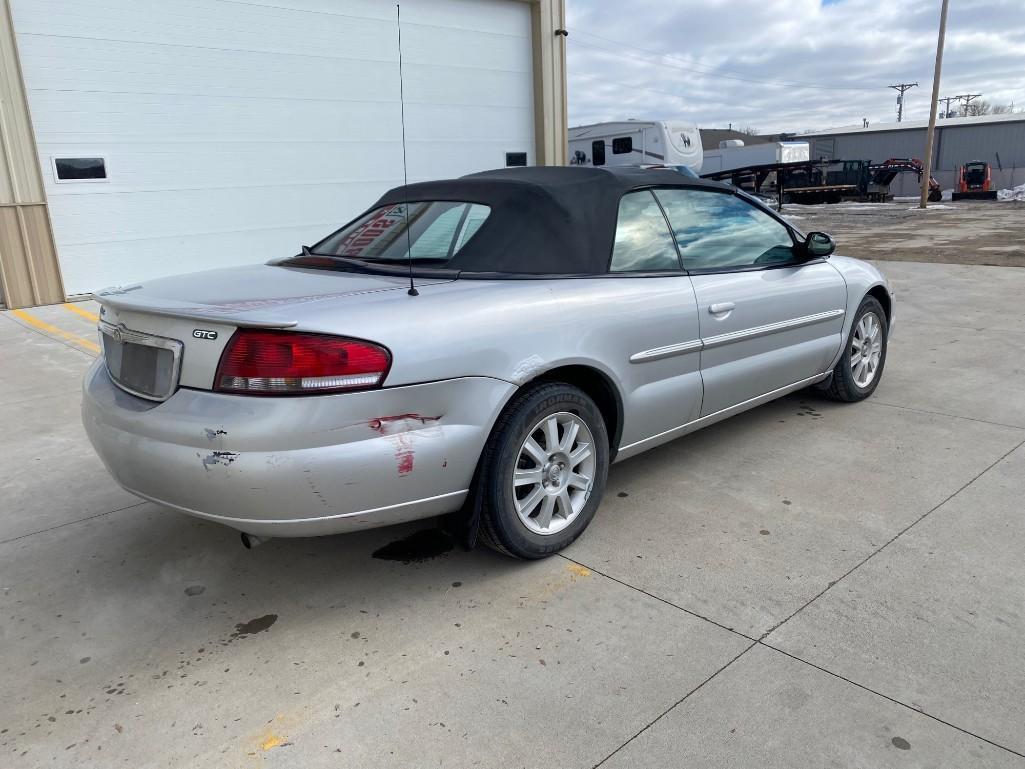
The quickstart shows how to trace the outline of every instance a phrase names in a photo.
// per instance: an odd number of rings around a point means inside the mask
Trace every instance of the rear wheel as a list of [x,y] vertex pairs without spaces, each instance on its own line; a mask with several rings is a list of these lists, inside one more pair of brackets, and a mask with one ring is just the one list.
[[518,395],[499,419],[485,449],[483,468],[481,535],[484,542],[500,552],[524,559],[537,559],[558,552],[577,538],[591,521],[603,496],[607,475],[609,451],[606,426],[598,408],[584,392],[568,384],[552,383],[537,386]]
[[887,349],[887,329],[885,312],[877,299],[870,296],[863,300],[855,316],[845,351],[833,372],[829,386],[826,390],[827,395],[836,400],[847,402],[856,402],[868,397],[876,388],[882,375]]

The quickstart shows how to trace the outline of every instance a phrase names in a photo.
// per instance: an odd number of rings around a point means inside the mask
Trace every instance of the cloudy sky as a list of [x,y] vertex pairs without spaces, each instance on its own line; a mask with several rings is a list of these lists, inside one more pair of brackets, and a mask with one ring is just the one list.
[[[805,130],[895,120],[896,92],[885,87],[902,81],[920,83],[906,94],[905,119],[928,119],[940,0],[566,0],[567,10],[570,125],[625,118],[681,118],[705,127],[752,126],[764,132]],[[989,102],[1025,107],[1025,0],[951,0],[940,96],[979,92]]]

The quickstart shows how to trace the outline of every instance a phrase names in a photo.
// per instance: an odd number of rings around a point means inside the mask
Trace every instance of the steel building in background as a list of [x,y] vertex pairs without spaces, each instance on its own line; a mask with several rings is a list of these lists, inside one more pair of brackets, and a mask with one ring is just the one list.
[[[944,189],[954,188],[959,167],[972,160],[982,160],[991,164],[993,184],[998,188],[1009,188],[1025,183],[1025,113],[1006,114],[944,119],[937,122],[932,174]],[[899,124],[882,124],[846,127],[792,136],[810,142],[812,158],[882,161],[892,158],[922,158],[925,150],[927,121],[905,121]],[[917,182],[913,176],[906,174],[892,183],[891,191],[898,196],[913,196],[917,194]]]
[[[102,3],[61,0],[0,0],[0,300],[12,308],[54,302],[114,284],[127,284],[153,277],[288,255],[339,226],[404,179],[396,3],[373,0],[197,0],[184,4],[150,0],[106,0]],[[405,120],[409,181],[445,177],[508,165],[565,164],[566,130],[564,0],[405,0],[401,3]]]

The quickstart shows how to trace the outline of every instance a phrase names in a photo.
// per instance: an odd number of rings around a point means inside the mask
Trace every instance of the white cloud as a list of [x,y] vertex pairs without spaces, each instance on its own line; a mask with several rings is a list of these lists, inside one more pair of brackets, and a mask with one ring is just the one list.
[[[918,81],[919,86],[906,93],[905,119],[928,118],[940,0],[835,0],[823,6],[819,0],[636,0],[614,3],[607,0],[567,0],[569,108],[571,124],[626,118],[682,118],[705,127],[754,126],[764,131],[796,131],[860,123],[863,117],[874,123],[895,121],[896,92],[885,87],[893,83]],[[952,0],[950,9],[940,96],[979,92],[990,103],[1025,105],[1025,0]]]

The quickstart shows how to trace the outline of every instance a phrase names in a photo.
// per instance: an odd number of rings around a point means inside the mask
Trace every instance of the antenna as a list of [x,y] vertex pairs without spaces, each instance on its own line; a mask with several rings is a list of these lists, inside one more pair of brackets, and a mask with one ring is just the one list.
[[407,292],[409,296],[418,296],[419,294],[414,284],[412,259],[411,236],[409,221],[409,201],[405,198],[408,181],[406,150],[406,138],[404,114],[404,94],[402,60],[401,7],[398,3],[396,7],[398,43],[398,58],[400,89],[400,113],[402,148],[404,193],[403,210],[407,242],[407,259],[409,270],[409,288]]

